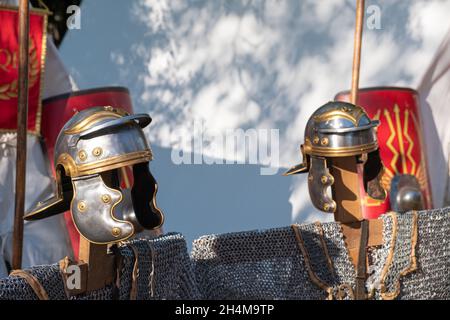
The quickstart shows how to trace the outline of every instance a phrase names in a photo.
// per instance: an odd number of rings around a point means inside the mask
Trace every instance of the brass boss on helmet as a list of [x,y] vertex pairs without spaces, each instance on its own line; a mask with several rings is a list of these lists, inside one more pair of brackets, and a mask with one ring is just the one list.
[[[101,244],[125,240],[143,229],[155,229],[163,224],[163,214],[156,205],[157,184],[149,170],[149,163],[152,159],[152,153],[142,129],[152,121],[147,114],[128,115],[124,110],[107,107],[95,107],[78,112],[65,124],[58,136],[55,146],[55,157],[54,161],[57,180],[57,191],[55,197],[43,202],[39,202],[25,217],[26,221],[45,218],[66,211],[70,209],[74,223],[81,235],[91,242]],[[134,185],[129,189],[121,189],[120,182],[121,170],[132,165]]]
[[309,193],[314,206],[320,210],[327,212],[336,212],[336,203],[329,194],[327,189],[334,184],[334,179],[329,169],[334,158],[356,156],[360,162],[364,164],[363,177],[364,188],[368,195],[382,201],[387,195],[380,183],[383,167],[379,154],[376,131],[379,121],[372,121],[363,109],[359,106],[344,102],[331,101],[322,106],[313,113],[306,125],[304,143],[301,147],[304,162],[289,169],[284,175],[288,175],[309,172],[308,181]]

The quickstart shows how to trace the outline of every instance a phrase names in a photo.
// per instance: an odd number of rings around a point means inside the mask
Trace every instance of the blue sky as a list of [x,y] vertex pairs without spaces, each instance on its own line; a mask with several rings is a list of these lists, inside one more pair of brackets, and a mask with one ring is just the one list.
[[[311,208],[304,176],[283,177],[280,172],[290,165],[300,162],[299,147],[303,140],[304,125],[312,112],[350,85],[355,1],[338,0],[316,1],[270,0],[266,1],[146,0],[128,1],[84,0],[81,9],[81,29],[69,31],[60,49],[61,56],[79,88],[83,89],[102,86],[119,85],[128,87],[131,91],[135,110],[149,113],[154,119],[147,132],[155,154],[152,170],[159,183],[159,204],[167,216],[165,231],[181,231],[190,242],[200,235],[287,225],[294,221],[309,221],[332,218]],[[450,25],[446,12],[450,12],[450,1],[366,1],[366,8],[371,6],[380,12],[380,29],[365,28],[364,35],[361,77],[361,86],[398,85],[416,87]],[[171,150],[193,151],[190,147],[179,143],[179,134],[189,135],[194,120],[202,120],[211,136],[219,135],[230,129],[278,129],[280,137],[280,168],[278,175],[260,176],[260,165],[175,165],[171,160]],[[227,159],[231,156],[212,143],[202,150],[209,157]]]

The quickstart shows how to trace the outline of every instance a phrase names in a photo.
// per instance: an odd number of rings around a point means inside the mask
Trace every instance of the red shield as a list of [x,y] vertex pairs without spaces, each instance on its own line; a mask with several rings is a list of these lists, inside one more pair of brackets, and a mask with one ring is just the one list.
[[[0,131],[16,131],[17,126],[18,84],[18,10],[10,7],[0,7],[0,21],[1,25],[0,34]],[[41,95],[43,84],[43,74],[46,50],[47,12],[40,10],[33,10],[30,12],[29,49],[29,86],[28,109],[28,133],[39,134],[40,129],[41,109]]]
[[[415,90],[405,88],[380,87],[360,89],[358,95],[358,104],[362,106],[373,120],[380,120],[381,124],[378,129],[378,140],[380,148],[380,153],[385,169],[382,181],[384,188],[389,192],[392,178],[397,174],[410,174],[416,176],[420,184],[426,208],[431,208],[431,189],[427,171],[426,159],[424,153],[418,94]],[[366,196],[363,200],[363,210],[365,218],[372,219],[390,210],[389,195],[385,201],[376,201]],[[335,100],[344,101],[349,101],[350,97],[349,92],[343,92],[336,95]]]

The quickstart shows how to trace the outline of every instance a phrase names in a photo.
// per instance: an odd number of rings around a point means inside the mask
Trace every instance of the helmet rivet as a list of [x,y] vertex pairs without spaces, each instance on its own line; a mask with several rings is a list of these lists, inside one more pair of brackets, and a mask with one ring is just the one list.
[[78,156],[81,161],[85,161],[87,159],[87,155],[86,151],[82,150],[81,150],[78,152]]
[[324,146],[328,145],[329,141],[328,138],[325,137],[321,139],[321,145]]
[[345,106],[344,106],[340,109],[344,112],[346,112],[350,110]]
[[328,180],[328,177],[325,175],[324,174],[321,178],[322,185],[323,184],[327,184]]
[[79,211],[81,212],[85,212],[87,208],[87,206],[85,202],[86,201],[79,201],[77,206],[78,210]]
[[315,144],[318,144],[320,139],[319,138],[318,136],[315,136],[313,140],[314,145]]
[[97,157],[101,156],[103,151],[101,147],[97,147],[93,149],[92,154],[96,157]]
[[327,203],[325,203],[323,207],[324,211],[329,211],[330,207],[331,206]]
[[114,227],[112,230],[112,235],[115,237],[119,237],[121,234],[121,229],[117,227]]
[[112,202],[111,201],[111,196],[107,194],[105,194],[101,196],[102,201],[107,204],[108,203]]

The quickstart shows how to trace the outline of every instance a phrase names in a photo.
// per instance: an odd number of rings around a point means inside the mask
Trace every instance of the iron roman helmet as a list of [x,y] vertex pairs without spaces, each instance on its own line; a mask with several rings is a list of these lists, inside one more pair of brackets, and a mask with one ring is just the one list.
[[[57,189],[55,197],[39,203],[25,216],[25,220],[37,220],[61,213],[70,209],[74,223],[80,234],[91,242],[101,244],[112,243],[125,240],[143,229],[156,229],[162,225],[164,218],[156,203],[157,184],[149,169],[149,163],[152,159],[152,152],[146,140],[143,130],[152,120],[147,114],[130,114],[118,108],[106,107],[94,107],[82,111],[74,115],[64,126],[59,134],[55,145],[54,160],[56,173]],[[132,167],[133,173],[133,186],[129,189],[121,189],[120,184],[120,177],[126,176],[123,170]]]
[[334,179],[329,170],[333,158],[354,156],[358,157],[358,161],[364,165],[363,176],[364,189],[370,197],[380,200],[385,199],[386,193],[380,183],[383,170],[383,166],[379,155],[376,131],[379,121],[372,121],[362,107],[344,102],[331,101],[317,109],[310,118],[306,124],[304,143],[301,147],[303,162],[289,169],[284,175],[288,175],[309,172],[308,181],[309,193],[314,206],[320,210],[331,213],[336,211],[336,203],[328,193],[328,188],[333,185]]

